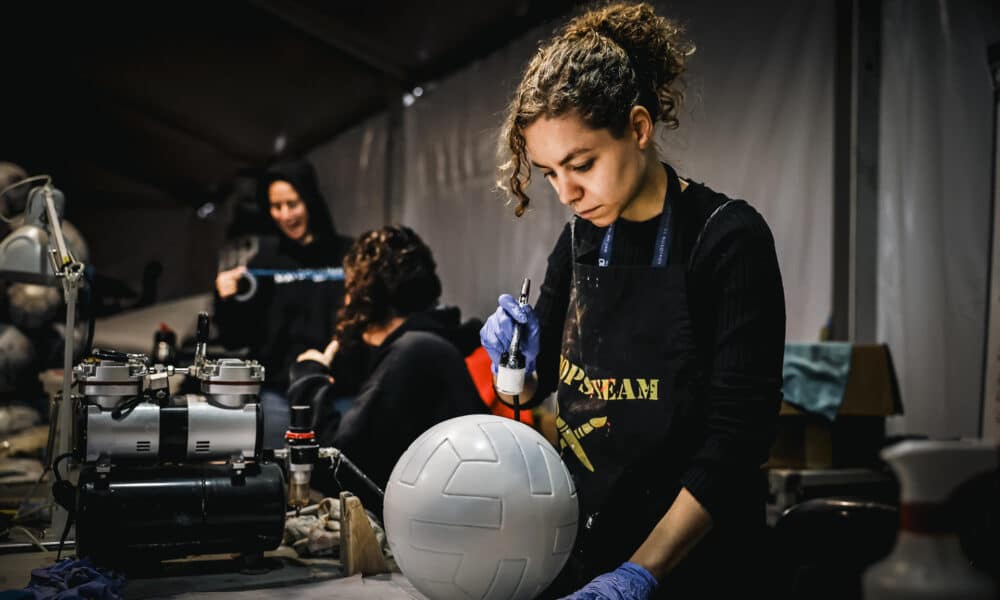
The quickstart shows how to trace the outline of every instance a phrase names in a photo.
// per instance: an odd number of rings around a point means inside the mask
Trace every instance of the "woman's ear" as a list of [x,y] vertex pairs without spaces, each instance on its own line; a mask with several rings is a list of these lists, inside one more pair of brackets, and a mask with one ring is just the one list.
[[640,150],[645,150],[649,145],[653,143],[654,133],[654,121],[646,108],[638,105],[631,109],[629,117],[629,129]]

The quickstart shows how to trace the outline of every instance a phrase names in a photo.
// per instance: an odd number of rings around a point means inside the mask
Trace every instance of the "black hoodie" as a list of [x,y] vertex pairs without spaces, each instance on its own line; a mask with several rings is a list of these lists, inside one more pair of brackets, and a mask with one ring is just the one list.
[[[378,346],[369,351],[367,375],[350,409],[342,415],[329,411],[334,395],[326,375],[340,378],[336,363],[330,371],[316,361],[304,361],[293,366],[289,398],[291,405],[312,403],[318,417],[316,431],[320,446],[336,446],[369,477],[383,489],[396,462],[409,445],[423,432],[439,422],[462,415],[488,412],[469,374],[464,358],[478,343],[478,328],[469,323],[459,326],[459,313],[456,307],[412,314]],[[337,477],[373,511],[380,513],[380,502],[341,469]],[[311,485],[327,494],[334,494],[338,487],[326,468],[317,468]]]
[[[284,392],[288,383],[288,369],[300,353],[311,348],[323,350],[334,333],[337,311],[345,298],[343,281],[315,281],[307,280],[276,283],[273,277],[257,277],[258,289],[248,301],[241,302],[232,297],[221,301],[216,295],[215,319],[220,335],[220,342],[228,348],[249,347],[250,357],[260,361],[266,368],[265,388]],[[344,255],[352,242],[350,238],[337,235],[325,201],[320,193],[314,170],[306,161],[294,160],[276,164],[267,170],[260,181],[259,196],[264,215],[269,215],[268,188],[273,181],[282,180],[291,184],[305,204],[313,240],[305,246],[284,236],[270,217],[271,234],[261,238],[258,254],[246,265],[250,269],[271,269],[286,270],[334,268],[341,267]],[[349,377],[345,376],[340,385],[350,387]],[[352,358],[346,354],[338,359],[344,361]],[[354,369],[343,368],[346,375]]]

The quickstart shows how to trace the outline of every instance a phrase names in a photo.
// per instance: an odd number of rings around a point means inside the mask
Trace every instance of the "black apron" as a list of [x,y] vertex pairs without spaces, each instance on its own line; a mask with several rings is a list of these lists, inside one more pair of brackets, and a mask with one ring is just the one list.
[[[687,258],[660,266],[650,266],[596,266],[579,261],[573,220],[573,270],[571,292],[564,329],[557,396],[559,409],[557,424],[561,454],[576,483],[580,500],[580,529],[571,559],[545,598],[573,592],[596,575],[615,569],[635,552],[665,514],[680,491],[679,479],[702,438],[700,428],[705,370],[699,360],[688,303]],[[666,164],[668,181],[663,220],[672,228],[670,204],[681,197],[679,178]],[[707,537],[674,573],[695,573],[704,554]],[[678,586],[661,582],[661,590],[669,597],[678,598]],[[607,235],[598,265],[607,263],[605,253],[610,247]],[[696,582],[701,576],[676,577],[672,574],[669,579],[685,579]],[[701,232],[722,207],[706,219]],[[662,245],[663,223],[656,244]]]

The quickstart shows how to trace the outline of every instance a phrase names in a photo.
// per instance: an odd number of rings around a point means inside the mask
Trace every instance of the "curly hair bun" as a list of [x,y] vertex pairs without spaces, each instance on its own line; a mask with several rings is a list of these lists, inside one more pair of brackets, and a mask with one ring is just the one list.
[[658,111],[650,111],[653,116],[662,120],[670,127],[677,127],[677,120],[675,107],[678,101],[667,87],[685,71],[686,58],[694,52],[694,46],[682,40],[683,30],[677,23],[656,14],[654,9],[649,3],[614,3],[585,13],[569,22],[563,30],[561,37],[568,39],[583,37],[592,32],[608,38],[623,49],[630,58],[638,79],[648,81],[656,92],[660,105]]
[[591,10],[573,19],[552,39],[538,50],[527,67],[510,104],[500,136],[498,186],[518,200],[514,213],[521,217],[530,201],[525,191],[530,181],[531,172],[523,130],[540,117],[556,118],[572,113],[593,129],[607,129],[617,137],[623,135],[630,112],[636,106],[643,106],[653,119],[671,130],[679,126],[678,113],[683,97],[682,79],[688,58],[694,51],[694,46],[685,39],[681,25],[657,14],[649,3],[615,3]]

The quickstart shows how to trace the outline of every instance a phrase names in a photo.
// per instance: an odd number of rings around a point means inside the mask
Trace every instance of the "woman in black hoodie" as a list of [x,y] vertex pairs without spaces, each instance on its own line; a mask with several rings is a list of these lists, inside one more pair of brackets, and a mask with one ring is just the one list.
[[[324,345],[334,331],[337,310],[342,304],[344,287],[342,274],[331,269],[339,268],[351,240],[337,234],[311,165],[302,159],[276,163],[266,171],[260,182],[261,200],[270,215],[271,234],[261,238],[258,253],[247,265],[219,273],[216,282],[215,321],[219,330],[221,343],[228,348],[248,347],[252,358],[258,360],[266,367],[266,379],[261,396],[265,412],[264,445],[269,448],[280,447],[288,422],[288,404],[284,397],[288,384],[287,373],[296,356],[307,349]],[[250,274],[255,288],[239,294]],[[339,387],[348,391],[348,377],[344,377]]]
[[[347,297],[339,315],[336,338],[323,353],[315,349],[302,354],[292,369],[289,397],[293,405],[312,403],[321,417],[316,429],[321,446],[336,446],[383,489],[399,456],[424,431],[438,422],[461,415],[487,412],[465,365],[464,357],[475,345],[475,331],[468,342],[463,344],[457,309],[435,309],[442,290],[429,247],[408,227],[386,227],[363,234],[344,258]],[[367,374],[352,407],[342,415],[330,411],[330,390],[341,373],[334,362],[340,346],[348,348],[359,343],[369,348]],[[329,494],[336,490],[327,470],[317,469],[312,486]],[[359,495],[368,507],[378,512],[380,500],[366,496],[367,490],[343,480],[344,485]]]

